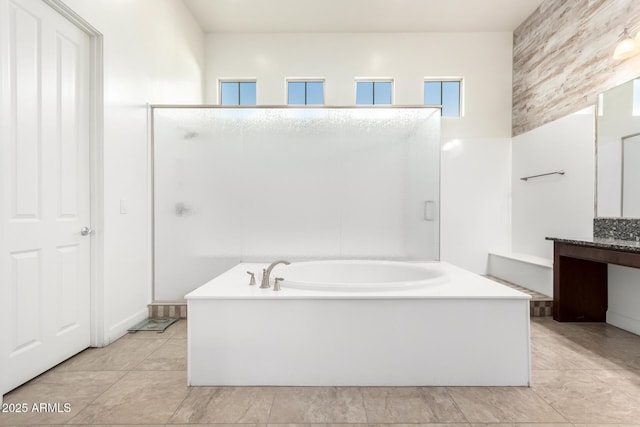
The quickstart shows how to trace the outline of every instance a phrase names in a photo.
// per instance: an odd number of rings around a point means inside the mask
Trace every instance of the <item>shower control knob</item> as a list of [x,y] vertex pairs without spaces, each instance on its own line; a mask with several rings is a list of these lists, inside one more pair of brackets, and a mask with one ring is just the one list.
[[85,226],[81,228],[80,233],[82,236],[86,236],[92,234],[94,230],[89,227]]

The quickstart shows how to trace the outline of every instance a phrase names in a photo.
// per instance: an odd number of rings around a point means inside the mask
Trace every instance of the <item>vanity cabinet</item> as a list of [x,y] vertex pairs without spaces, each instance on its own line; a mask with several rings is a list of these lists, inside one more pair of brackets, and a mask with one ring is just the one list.
[[562,322],[605,322],[608,303],[608,283],[607,268],[608,264],[613,264],[636,268],[640,268],[640,243],[635,241],[628,241],[599,238],[585,239],[567,239],[548,237],[547,240],[554,240],[553,291],[553,319]]

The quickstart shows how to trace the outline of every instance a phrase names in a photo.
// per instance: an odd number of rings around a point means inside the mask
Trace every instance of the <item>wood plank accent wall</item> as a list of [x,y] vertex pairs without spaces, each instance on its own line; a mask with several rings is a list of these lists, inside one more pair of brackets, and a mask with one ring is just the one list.
[[620,34],[626,26],[634,36],[640,29],[640,0],[545,0],[535,12],[514,31],[513,62],[513,102],[512,131],[513,137],[582,109],[596,102],[598,94],[633,78],[640,76],[640,55],[626,60],[613,60],[612,55]]

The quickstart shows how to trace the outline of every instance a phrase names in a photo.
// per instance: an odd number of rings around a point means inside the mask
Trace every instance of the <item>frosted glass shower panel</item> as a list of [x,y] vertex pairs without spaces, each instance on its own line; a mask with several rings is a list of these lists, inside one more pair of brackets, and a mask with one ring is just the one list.
[[341,123],[342,184],[341,256],[349,258],[438,259],[438,232],[437,221],[426,221],[424,217],[424,204],[428,201],[434,201],[432,209],[437,210],[439,166],[439,118],[435,109],[368,108],[338,111],[336,120]]
[[247,120],[243,127],[244,188],[251,195],[246,200],[246,208],[243,213],[245,242],[242,256],[246,259],[266,260],[279,257],[298,258],[335,257],[340,246],[340,217],[341,167],[340,130],[335,124],[330,110],[322,109],[260,109],[251,120]]
[[243,243],[243,225],[242,220],[244,189],[241,172],[242,152],[242,110],[217,110],[214,117],[211,110],[199,109],[154,109],[154,299],[162,301],[183,299],[184,295],[210,279],[212,273],[225,270],[237,264],[241,258]]
[[438,259],[439,161],[439,115],[436,109],[417,108],[154,108],[154,156],[155,300],[175,300],[241,261],[271,261],[277,258],[296,260],[323,258],[371,258],[425,260]]

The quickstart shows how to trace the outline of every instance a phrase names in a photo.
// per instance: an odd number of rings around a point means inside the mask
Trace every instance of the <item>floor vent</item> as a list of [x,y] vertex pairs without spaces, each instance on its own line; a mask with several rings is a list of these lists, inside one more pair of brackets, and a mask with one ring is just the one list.
[[512,288],[531,295],[532,298],[530,302],[530,317],[541,317],[552,316],[553,306],[553,298],[551,297],[512,283],[508,281],[487,275],[485,277]]

